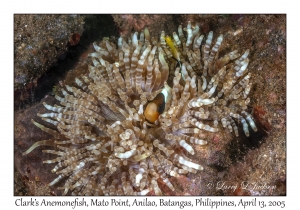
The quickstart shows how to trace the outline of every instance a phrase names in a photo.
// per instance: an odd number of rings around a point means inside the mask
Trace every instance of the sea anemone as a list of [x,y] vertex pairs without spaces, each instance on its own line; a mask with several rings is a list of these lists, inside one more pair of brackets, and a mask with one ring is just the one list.
[[61,94],[55,96],[60,105],[53,106],[43,103],[46,108],[52,112],[37,115],[43,120],[56,126],[56,130],[48,128],[32,120],[35,125],[44,131],[53,135],[53,139],[40,141],[31,146],[23,155],[30,153],[35,148],[42,145],[53,146],[55,150],[43,150],[43,152],[57,155],[55,159],[43,161],[46,163],[57,163],[51,171],[59,176],[49,184],[51,186],[64,181],[62,189],[64,195],[71,192],[76,195],[144,195],[151,191],[158,195],[162,193],[157,181],[161,180],[174,192],[174,187],[169,180],[170,175],[178,178],[180,174],[195,173],[204,168],[186,156],[187,153],[194,154],[193,144],[208,145],[210,139],[205,139],[206,134],[229,131],[238,137],[239,133],[236,122],[241,122],[245,136],[249,136],[248,123],[255,132],[257,129],[251,115],[245,111],[250,100],[248,96],[251,87],[250,78],[247,68],[249,49],[242,56],[236,50],[219,58],[219,50],[223,40],[223,35],[219,36],[212,46],[213,32],[208,33],[205,44],[201,45],[204,38],[199,32],[199,26],[192,27],[189,21],[185,31],[180,25],[177,33],[173,32],[173,39],[162,32],[159,40],[150,37],[149,31],[145,29],[140,35],[136,32],[129,38],[119,37],[117,44],[105,39],[99,43],[93,43],[95,51],[90,56],[93,64],[89,66],[89,74],[75,79],[76,85],[72,86],[66,85],[61,88]]

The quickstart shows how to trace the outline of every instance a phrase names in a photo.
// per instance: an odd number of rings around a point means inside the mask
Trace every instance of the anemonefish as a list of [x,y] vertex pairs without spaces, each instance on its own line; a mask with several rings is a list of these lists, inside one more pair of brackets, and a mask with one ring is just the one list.
[[169,36],[164,37],[165,40],[167,45],[168,45],[171,50],[173,56],[172,57],[173,59],[177,61],[176,68],[179,67],[181,69],[182,64],[180,60],[179,54],[172,40]]
[[149,122],[152,123],[154,123],[163,112],[169,107],[171,96],[171,89],[165,82],[165,86],[162,90],[153,100],[148,102],[145,109],[144,114],[145,119]]
[[[151,123],[154,123],[163,112],[167,109],[168,109],[170,98],[171,100],[171,89],[166,83],[163,89],[153,100],[148,102],[148,104],[147,104],[144,112],[144,116],[147,121]],[[179,54],[172,40],[169,36],[164,37],[165,40],[167,45],[168,45],[172,52],[173,57],[172,58],[177,61],[176,69],[178,66],[181,70],[182,63],[181,65]]]
[[152,101],[148,102],[148,103],[144,112],[144,115],[147,121],[151,123],[153,123],[158,119],[159,115],[163,113],[165,109],[165,104],[164,95],[161,93],[159,93]]

